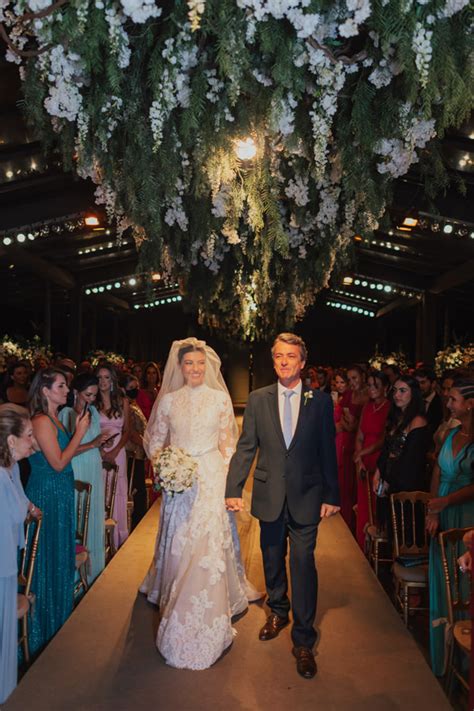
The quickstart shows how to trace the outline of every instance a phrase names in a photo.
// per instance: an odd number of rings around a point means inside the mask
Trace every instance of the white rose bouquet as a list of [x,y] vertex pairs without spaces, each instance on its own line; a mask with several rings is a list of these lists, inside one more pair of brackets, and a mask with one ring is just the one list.
[[156,491],[162,490],[172,495],[182,493],[193,486],[198,477],[198,463],[194,458],[183,450],[177,447],[170,446],[158,451],[152,458],[152,463],[154,471],[154,487]]

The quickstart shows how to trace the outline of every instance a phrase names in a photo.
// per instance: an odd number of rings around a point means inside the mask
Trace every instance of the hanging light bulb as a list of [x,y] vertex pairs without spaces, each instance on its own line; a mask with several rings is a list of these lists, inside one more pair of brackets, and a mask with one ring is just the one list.
[[257,147],[254,140],[250,136],[244,140],[239,139],[235,143],[235,150],[237,157],[241,160],[250,160],[254,158],[257,152]]

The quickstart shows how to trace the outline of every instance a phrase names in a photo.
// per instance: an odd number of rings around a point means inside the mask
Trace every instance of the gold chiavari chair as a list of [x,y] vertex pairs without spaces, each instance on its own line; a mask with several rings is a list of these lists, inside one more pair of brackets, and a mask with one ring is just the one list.
[[129,533],[132,529],[132,517],[134,509],[134,498],[136,491],[134,487],[134,483],[135,467],[136,459],[134,456],[130,456],[129,460],[130,464],[130,472],[128,485],[127,508],[127,523]]
[[107,468],[104,467],[105,510],[105,557],[106,563],[114,556],[116,551],[114,541],[114,532],[117,525],[117,521],[113,517],[118,477],[118,465],[110,464]]
[[76,529],[75,533],[76,549],[75,565],[79,575],[79,579],[76,583],[74,591],[74,596],[76,600],[81,591],[86,592],[89,586],[87,578],[88,568],[90,564],[90,558],[87,546],[88,538],[88,530],[91,500],[92,484],[75,479],[76,505]]
[[455,676],[465,689],[469,693],[469,685],[460,668],[457,668],[457,662],[464,662],[467,668],[470,659],[471,647],[471,619],[467,619],[469,615],[471,588],[469,577],[458,569],[457,558],[465,552],[465,548],[462,544],[462,539],[471,528],[453,529],[439,533],[438,539],[440,544],[445,584],[448,616],[445,622],[448,626],[445,637],[447,641],[446,658],[446,691],[449,699],[452,692],[453,680]]
[[410,591],[428,589],[428,567],[429,539],[425,526],[425,519],[428,501],[431,495],[426,492],[414,491],[412,492],[401,492],[392,494],[390,498],[393,530],[394,563],[392,568],[395,585],[395,597],[403,612],[404,623],[408,626],[408,616],[410,611],[425,611],[428,607],[415,606],[411,607],[409,597]]
[[28,517],[26,524],[26,543],[21,553],[18,580],[17,611],[17,617],[21,624],[21,631],[18,642],[22,647],[25,664],[29,664],[30,660],[29,643],[29,616],[35,601],[35,597],[34,593],[31,589],[41,530],[42,520]]
[[373,499],[374,495],[372,489],[372,480],[371,475],[367,471],[365,478],[366,493],[368,502],[368,523],[365,529],[365,533],[366,555],[377,577],[379,569],[379,563],[393,563],[393,557],[380,557],[380,549],[384,547],[388,550],[388,538],[386,530],[380,530],[374,520],[373,509]]

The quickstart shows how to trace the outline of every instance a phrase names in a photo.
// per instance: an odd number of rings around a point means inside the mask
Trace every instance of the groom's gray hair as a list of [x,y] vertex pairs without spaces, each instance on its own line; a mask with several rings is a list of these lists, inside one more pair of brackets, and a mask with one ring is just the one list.
[[285,333],[285,332],[277,335],[275,339],[271,351],[273,357],[276,346],[278,342],[283,342],[291,345],[295,345],[299,346],[302,360],[305,361],[307,360],[307,349],[305,343],[301,337],[295,334],[291,333]]

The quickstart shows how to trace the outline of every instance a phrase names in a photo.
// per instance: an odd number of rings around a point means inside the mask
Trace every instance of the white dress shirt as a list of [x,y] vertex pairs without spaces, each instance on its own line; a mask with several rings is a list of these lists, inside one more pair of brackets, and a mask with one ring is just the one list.
[[[294,436],[298,420],[301,399],[302,385],[302,381],[300,380],[295,388],[292,389],[295,394],[290,399],[292,418],[292,436]],[[285,387],[278,380],[278,405],[280,422],[282,430],[284,429],[283,420],[284,407],[285,397],[283,393],[290,389]]]

